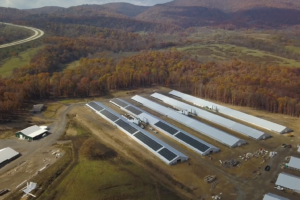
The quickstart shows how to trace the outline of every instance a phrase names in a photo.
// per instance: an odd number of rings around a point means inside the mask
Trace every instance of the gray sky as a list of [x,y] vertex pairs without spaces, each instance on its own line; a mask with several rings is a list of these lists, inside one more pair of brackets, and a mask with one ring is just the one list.
[[31,8],[36,8],[46,6],[55,6],[68,7],[77,5],[88,4],[101,4],[113,2],[126,2],[131,3],[137,5],[148,5],[146,6],[169,2],[173,0],[0,0],[0,7],[10,7],[22,9]]

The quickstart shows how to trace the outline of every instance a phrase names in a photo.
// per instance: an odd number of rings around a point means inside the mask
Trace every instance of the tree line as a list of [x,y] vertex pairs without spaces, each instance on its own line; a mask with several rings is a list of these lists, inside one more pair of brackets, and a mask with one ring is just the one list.
[[[295,116],[300,116],[300,69],[296,68],[268,66],[264,66],[248,63],[243,63],[237,60],[233,60],[229,62],[218,63],[212,62],[202,64],[190,59],[184,58],[183,54],[174,50],[164,52],[152,51],[142,52],[137,55],[123,59],[116,63],[113,59],[99,58],[92,59],[84,58],[80,59],[80,65],[74,69],[67,69],[63,71],[50,73],[46,70],[44,72],[28,73],[24,76],[15,75],[10,78],[0,78],[0,106],[3,111],[16,111],[23,108],[24,104],[32,100],[38,100],[63,97],[89,97],[105,95],[111,90],[130,89],[144,87],[149,87],[155,84],[162,85],[205,98],[216,100],[235,105],[246,106],[275,113],[280,113]],[[45,60],[46,64],[50,60]]]

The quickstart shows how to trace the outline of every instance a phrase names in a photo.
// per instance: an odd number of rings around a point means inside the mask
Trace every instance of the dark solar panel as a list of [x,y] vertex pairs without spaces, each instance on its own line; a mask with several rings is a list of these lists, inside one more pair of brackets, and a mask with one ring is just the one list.
[[120,119],[121,120],[119,120],[116,122],[114,122],[125,130],[132,134],[138,131],[138,130],[131,126],[131,125]]
[[144,143],[145,144],[151,148],[156,151],[161,148],[164,147],[158,143],[141,132],[139,132],[134,135],[134,136]]
[[164,148],[158,152],[159,154],[165,158],[170,161],[177,157],[178,156],[166,148]]
[[158,122],[155,124],[154,125],[160,128],[173,135],[179,131],[170,126],[160,121]]
[[125,106],[129,105],[117,99],[112,99],[111,101],[122,107],[127,107]]
[[97,111],[100,111],[104,109],[104,108],[100,106],[94,102],[91,102],[87,104]]
[[194,139],[187,135],[182,133],[183,132],[178,132],[180,133],[176,134],[176,137],[180,139],[188,144],[201,151],[201,152],[205,152],[205,151],[210,148],[206,145]]
[[106,110],[104,110],[100,113],[102,114],[108,118],[113,121],[117,121],[115,120],[120,119],[118,117]]
[[142,112],[139,110],[131,106],[129,106],[124,109],[126,109],[133,113],[137,115],[140,115]]

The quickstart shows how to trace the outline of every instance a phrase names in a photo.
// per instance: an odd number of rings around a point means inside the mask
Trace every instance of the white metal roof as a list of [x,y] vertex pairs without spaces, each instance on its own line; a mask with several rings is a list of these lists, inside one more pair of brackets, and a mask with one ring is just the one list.
[[10,147],[6,147],[8,148],[0,149],[0,164],[20,154],[18,153],[20,152],[17,152],[11,148]]
[[[183,161],[188,160],[188,157],[162,141],[149,133],[138,126],[130,122],[129,122],[123,117],[110,109],[99,102],[93,102],[86,104],[88,107],[95,111],[99,115],[107,120],[111,123],[116,126],[125,133],[137,142],[153,153],[164,162],[170,165],[171,164],[176,164],[178,159],[179,160]],[[137,134],[139,134],[141,133],[146,136],[160,145],[162,147],[156,150],[155,150],[148,145],[143,141],[139,139],[138,140]],[[171,152],[177,156],[175,157],[170,160],[167,159],[167,156],[164,156],[160,153],[165,150]],[[121,121],[126,124],[127,128],[128,126],[132,128],[137,130],[135,133],[131,132],[131,133],[123,127],[117,124]],[[106,111],[116,117],[115,119],[111,119],[104,115],[103,111]],[[95,109],[91,103],[96,104],[97,108]]]
[[289,163],[287,165],[288,167],[300,170],[300,158],[295,157],[291,156]]
[[[220,149],[196,137],[161,119],[158,118],[135,106],[121,99],[114,99],[110,101],[110,102],[118,106],[123,110],[138,118],[143,121],[148,123],[152,126],[164,133],[168,136],[172,138],[198,153],[202,155],[206,155],[210,153],[211,152],[216,152],[220,151]],[[176,130],[176,134],[171,134],[157,126],[155,124],[159,122],[162,122]],[[186,135],[188,139],[184,139],[184,140],[180,139],[179,133],[182,134]],[[136,113],[132,112],[132,107],[140,112]],[[197,141],[196,144],[192,141],[190,140],[193,140]],[[204,148],[201,147],[206,147]],[[206,149],[204,150],[201,149]]]
[[43,129],[36,125],[32,126],[20,131],[21,132],[25,135],[29,136],[29,137],[33,138],[42,134],[48,131],[44,129]]
[[299,154],[300,152],[300,147],[299,145],[297,152],[298,151]]
[[37,184],[38,183],[31,182],[28,184],[27,182],[27,186],[26,186],[24,190],[23,188],[23,192],[27,194],[28,194],[36,188]]
[[285,173],[280,173],[275,184],[275,185],[282,186],[282,187],[290,189],[299,193],[300,193],[300,177],[299,177]]
[[292,130],[286,127],[257,117],[238,111],[231,109],[227,107],[204,100],[196,97],[173,90],[169,94],[179,97],[198,106],[202,107],[217,108],[219,112],[223,114],[237,119],[257,126],[279,133],[285,133],[290,131]]
[[136,95],[137,96],[132,97],[132,99],[155,111],[164,115],[193,129],[226,145],[232,147],[239,146],[246,143],[245,141],[241,139],[231,135],[225,132],[210,126],[199,121],[184,115],[170,108],[168,108],[140,96]]
[[261,139],[265,139],[269,137],[270,137],[270,135],[263,132],[255,129],[236,122],[223,117],[204,110],[199,108],[182,102],[168,97],[164,95],[157,93],[155,93],[151,95],[151,96],[173,106],[175,108],[181,110],[186,110],[202,118],[212,122],[220,125],[229,129],[231,129],[242,134],[255,139],[257,140]]
[[271,193],[267,193],[266,195],[265,193],[263,200],[290,200],[288,198],[282,197],[278,195]]

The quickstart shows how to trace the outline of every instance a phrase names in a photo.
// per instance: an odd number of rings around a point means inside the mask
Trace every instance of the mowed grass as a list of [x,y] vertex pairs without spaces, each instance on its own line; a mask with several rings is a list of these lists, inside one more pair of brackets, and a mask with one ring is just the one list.
[[57,191],[62,195],[56,194],[61,197],[59,199],[67,200],[82,199],[137,199],[143,200],[150,199],[148,200],[159,199],[158,195],[162,195],[162,199],[177,199],[179,198],[169,193],[169,195],[159,194],[153,180],[147,176],[147,173],[139,167],[131,163],[127,164],[111,161],[97,161],[81,160],[68,175],[58,186]]
[[13,69],[18,68],[20,68],[27,64],[29,64],[31,59],[43,48],[43,46],[39,46],[41,47],[33,48],[29,49],[19,54],[19,56],[15,56],[10,58],[5,59],[1,65],[0,63],[0,75],[3,77],[8,77],[12,75]]
[[228,44],[207,44],[203,45],[199,44],[197,45],[192,45],[184,47],[178,48],[178,50],[204,59],[213,61],[214,60],[229,60],[233,58],[237,58],[237,59],[249,62],[258,62],[264,64],[275,65],[295,67],[300,67],[300,62],[290,59],[282,57],[266,52],[258,50],[246,48]]
[[286,46],[286,49],[291,51],[295,53],[299,53],[300,55],[300,47],[292,46]]
[[[114,151],[99,143],[97,139],[92,137],[85,128],[81,127],[76,121],[70,120],[67,127],[70,129],[76,130],[78,135],[68,136],[64,136],[66,140],[71,140],[73,143],[73,150],[78,157],[74,156],[74,161],[71,169],[62,175],[62,179],[49,187],[38,199],[48,200],[52,199],[69,200],[93,199],[106,200],[124,199],[133,200],[152,200],[156,199],[171,200],[178,200],[182,199],[171,191],[162,186],[160,182],[156,180],[145,170],[141,167],[117,155]],[[86,157],[90,152],[86,153],[86,151],[89,147],[91,151],[96,151],[109,152],[111,156],[103,158],[93,157],[96,159],[90,159]],[[84,143],[89,140],[95,140],[97,147],[90,143],[86,144]],[[78,133],[82,131],[86,133],[78,134]]]
[[57,112],[63,105],[58,103],[54,103],[52,104],[46,105],[47,107],[45,111],[43,113],[44,117],[51,118],[55,117],[55,116]]

